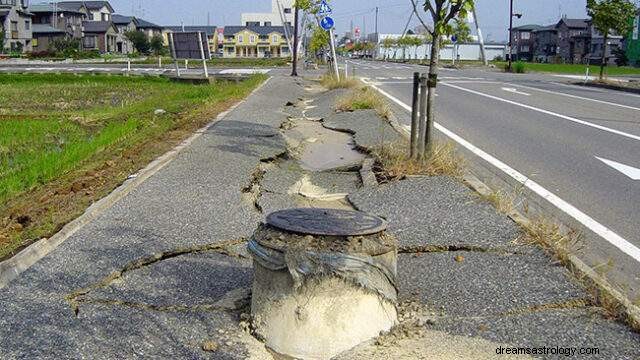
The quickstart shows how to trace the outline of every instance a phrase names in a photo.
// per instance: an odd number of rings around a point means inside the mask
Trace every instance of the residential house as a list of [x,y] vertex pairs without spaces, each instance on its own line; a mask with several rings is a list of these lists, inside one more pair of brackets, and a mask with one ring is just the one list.
[[293,10],[294,0],[272,0],[271,13],[241,13],[241,25],[255,27],[259,26],[284,26],[286,25],[290,27],[293,23],[294,17]]
[[82,23],[88,18],[88,12],[84,4],[78,7],[72,6],[67,7],[54,4],[38,4],[29,6],[29,12],[33,14],[33,51],[38,52],[50,50],[50,45],[55,39],[66,38],[82,39]]
[[533,31],[534,43],[534,62],[554,63],[558,62],[558,33],[555,25],[541,26],[536,30]]
[[201,32],[207,37],[210,53],[213,54],[217,53],[222,50],[221,46],[219,50],[218,32],[216,26],[169,26],[164,29],[174,33],[179,32]]
[[122,54],[128,55],[133,53],[135,49],[132,42],[127,38],[126,33],[132,31],[137,31],[137,19],[132,16],[128,16],[113,14],[112,17],[112,21],[117,30],[116,43],[116,52]]
[[88,11],[88,21],[111,21],[112,15],[115,11],[108,1],[61,1],[63,2],[58,2],[58,6],[72,8],[79,8],[85,6]]
[[228,58],[241,57],[256,57],[260,58],[267,57],[290,57],[291,55],[288,43],[284,33],[285,30],[283,26],[226,26],[224,30],[223,56]]
[[516,27],[513,28],[511,33],[512,39],[512,52],[513,60],[518,61],[532,61],[534,57],[534,50],[535,46],[534,37],[534,32],[542,27],[538,25],[530,24]]
[[83,24],[84,29],[83,48],[85,50],[97,50],[101,53],[111,53],[117,50],[116,44],[118,33],[116,26],[110,21],[85,21]]
[[146,34],[149,39],[153,38],[155,36],[162,36],[163,32],[163,27],[140,18],[136,18],[136,26],[138,31],[141,31]]
[[633,26],[631,31],[628,35],[625,40],[626,52],[627,57],[631,65],[640,66],[640,11],[639,9],[632,21],[633,22]]
[[28,12],[29,0],[0,0],[0,31],[4,36],[4,49],[0,50],[9,49],[13,51],[29,52],[32,51],[32,14]]
[[591,33],[587,19],[572,19],[564,17],[556,24],[559,51],[558,54],[564,63],[585,63],[588,59],[590,48]]
[[[602,33],[596,29],[591,20],[589,20],[588,23],[590,35],[590,49],[588,59],[589,64],[594,64],[601,65],[604,48],[604,37]],[[607,38],[607,51],[605,56],[608,65],[615,65],[617,58],[616,51],[622,48],[623,36],[614,33],[610,33]]]

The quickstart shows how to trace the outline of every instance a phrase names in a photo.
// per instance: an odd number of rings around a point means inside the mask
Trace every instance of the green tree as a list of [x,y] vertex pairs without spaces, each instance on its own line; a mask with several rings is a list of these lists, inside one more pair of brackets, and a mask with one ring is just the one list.
[[417,50],[422,44],[423,46],[423,40],[418,36],[409,36],[407,40],[408,45],[413,48],[414,53],[414,57],[417,61]]
[[385,60],[387,60],[388,54],[389,49],[390,49],[396,46],[397,45],[397,41],[395,39],[387,37],[388,38],[383,39],[381,46],[385,49],[384,61]]
[[320,27],[315,25],[309,44],[309,50],[312,54],[316,55],[322,50],[326,48],[329,44],[330,38],[329,33]]
[[410,46],[412,41],[409,36],[405,35],[403,36],[397,40],[397,44],[402,50],[403,55],[402,56],[402,61],[406,60],[406,49]]
[[164,40],[162,36],[158,35],[154,35],[149,42],[149,49],[155,54],[153,55],[159,56],[165,53]]
[[150,48],[150,43],[148,38],[146,34],[141,31],[129,31],[124,34],[132,43],[135,49],[140,53],[145,55],[149,54]]
[[603,46],[599,78],[601,81],[604,77],[605,68],[607,64],[608,39],[611,32],[624,35],[631,31],[631,23],[629,20],[635,13],[636,9],[634,4],[629,0],[587,0],[587,10],[588,14],[592,19],[594,27],[603,35]]
[[[437,85],[440,44],[441,37],[446,36],[447,27],[455,18],[465,19],[468,13],[472,8],[474,4],[474,0],[420,0],[422,3],[422,12],[418,9],[417,0],[411,0],[413,7],[414,13],[419,20],[431,36],[431,53],[428,80],[427,111],[427,122],[421,134],[424,134],[422,143],[416,144],[419,156],[425,157],[427,153],[431,151],[433,132],[435,97],[435,90]],[[422,13],[425,13],[430,14],[433,26],[430,26],[423,20]]]

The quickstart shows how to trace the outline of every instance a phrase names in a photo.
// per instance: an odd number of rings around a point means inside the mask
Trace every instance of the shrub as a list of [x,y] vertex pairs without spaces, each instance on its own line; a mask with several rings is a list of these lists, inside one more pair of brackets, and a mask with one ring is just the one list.
[[526,72],[526,66],[524,62],[520,61],[517,62],[516,61],[514,69],[515,73],[517,73],[521,74]]

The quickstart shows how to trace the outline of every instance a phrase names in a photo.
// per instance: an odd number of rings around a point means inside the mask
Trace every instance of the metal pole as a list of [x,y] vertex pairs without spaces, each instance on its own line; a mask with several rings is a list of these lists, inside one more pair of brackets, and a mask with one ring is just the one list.
[[419,120],[418,150],[418,157],[422,157],[425,152],[426,141],[427,131],[427,102],[428,84],[427,75],[423,73],[420,78],[420,100],[419,105],[420,109]]
[[345,61],[345,69],[344,71],[345,75],[345,79],[349,77],[348,66],[348,61]]
[[300,9],[296,6],[294,11],[295,11],[294,20],[294,35],[293,48],[292,71],[291,76],[298,77],[297,69],[298,63],[297,65],[298,60],[299,32],[298,28],[299,22],[299,10]]
[[180,69],[178,64],[174,41],[173,35],[170,31],[168,34],[169,38],[169,43],[171,51],[172,57],[174,61],[176,72],[177,77],[180,77]]
[[510,12],[509,16],[510,20],[509,33],[509,52],[508,69],[510,73],[512,70],[512,53],[513,55],[512,48],[513,43],[512,45],[513,35],[512,33],[513,29],[513,0],[510,0]]
[[472,12],[474,19],[474,21],[480,45],[480,49],[481,59],[485,66],[489,65],[488,64],[488,60],[486,56],[486,51],[485,47],[484,40],[481,29],[479,26],[475,5],[472,8]]
[[201,58],[203,62],[203,66],[205,78],[209,78],[208,70],[206,61],[207,61],[205,54],[203,43],[202,32],[198,32],[199,48],[200,48]]
[[379,42],[378,23],[379,7],[376,7],[375,20],[375,37],[374,60],[378,58],[379,48]]
[[418,135],[419,107],[419,99],[420,73],[416,71],[413,76],[413,86],[412,109],[411,125],[410,150],[410,155],[414,160],[417,156],[418,146]]
[[340,77],[338,65],[336,54],[336,50],[334,33],[333,28],[329,30],[330,40],[330,44],[332,56],[333,65],[335,74],[337,80],[340,80]]

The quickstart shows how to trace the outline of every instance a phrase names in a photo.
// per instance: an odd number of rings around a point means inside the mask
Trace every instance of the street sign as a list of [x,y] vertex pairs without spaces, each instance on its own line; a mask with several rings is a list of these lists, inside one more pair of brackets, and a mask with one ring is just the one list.
[[334,20],[330,17],[325,17],[321,20],[320,24],[323,29],[328,31],[329,30],[333,28],[335,23],[334,24]]
[[320,4],[318,10],[318,15],[322,16],[327,15],[332,13],[332,9],[331,8],[325,0],[323,0]]
[[457,36],[458,35],[452,35],[451,38],[452,42],[456,43],[458,39]]
[[356,39],[360,39],[361,33],[360,28],[358,27],[356,27],[354,31],[355,34],[354,35]]

